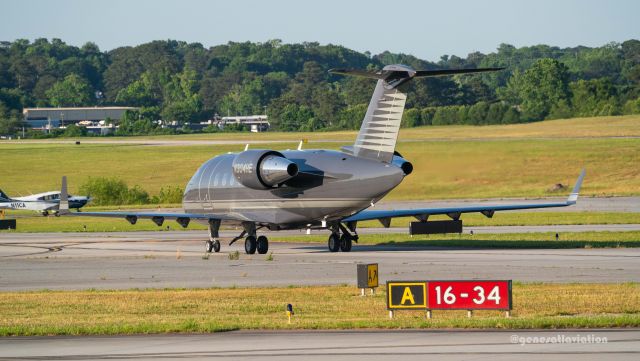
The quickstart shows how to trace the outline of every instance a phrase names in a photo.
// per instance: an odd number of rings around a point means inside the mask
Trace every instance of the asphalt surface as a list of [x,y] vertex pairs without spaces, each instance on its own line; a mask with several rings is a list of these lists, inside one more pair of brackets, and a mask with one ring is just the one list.
[[441,360],[537,360],[579,360],[583,361],[608,359],[623,360],[638,360],[640,356],[640,329],[606,330],[547,330],[543,331],[521,330],[476,330],[336,331],[232,332],[201,335],[155,335],[87,337],[28,337],[0,338],[0,360],[44,359],[49,360],[118,360],[129,359],[144,360],[167,359],[238,359],[247,360],[262,359],[285,360],[381,360],[396,359],[411,360],[433,358]]
[[[242,240],[231,246],[224,242],[220,253],[204,257],[205,231],[185,232],[156,232],[0,234],[0,291],[45,289],[110,289],[184,287],[264,286],[355,284],[356,263],[379,262],[381,283],[391,279],[442,278],[478,279],[485,278],[510,279],[519,281],[570,282],[640,282],[640,249],[631,248],[607,249],[559,249],[555,250],[509,249],[438,249],[414,246],[382,245],[355,245],[351,253],[329,253],[325,244],[313,243],[283,243],[271,242],[272,260],[263,255],[245,255]],[[228,254],[239,251],[239,260],[230,260]],[[221,236],[230,236],[236,233],[226,233]]]

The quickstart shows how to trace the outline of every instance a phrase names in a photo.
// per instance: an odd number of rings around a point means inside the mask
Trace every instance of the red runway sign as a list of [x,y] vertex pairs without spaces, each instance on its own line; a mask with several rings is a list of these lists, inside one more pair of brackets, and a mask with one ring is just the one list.
[[510,310],[512,305],[511,294],[511,281],[492,281],[488,280],[476,281],[427,281],[427,308],[432,310],[447,309],[473,310],[475,309]]

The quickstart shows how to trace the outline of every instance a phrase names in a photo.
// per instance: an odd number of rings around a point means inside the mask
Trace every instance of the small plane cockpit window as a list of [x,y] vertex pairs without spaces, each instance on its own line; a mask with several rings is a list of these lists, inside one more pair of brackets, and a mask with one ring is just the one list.
[[221,186],[223,186],[223,187],[227,185],[227,179],[229,174],[228,173],[224,173],[222,176],[221,181]]

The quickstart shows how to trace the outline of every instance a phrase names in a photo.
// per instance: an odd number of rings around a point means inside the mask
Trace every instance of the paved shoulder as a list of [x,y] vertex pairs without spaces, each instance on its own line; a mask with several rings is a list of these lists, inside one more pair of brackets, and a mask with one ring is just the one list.
[[133,359],[137,360],[226,358],[241,359],[263,359],[362,360],[386,360],[393,358],[423,359],[430,356],[442,359],[512,359],[536,360],[540,358],[558,360],[583,360],[611,358],[618,360],[636,360],[640,358],[640,329],[612,330],[580,330],[540,331],[520,330],[488,331],[484,330],[336,331],[234,332],[200,335],[156,335],[93,337],[24,337],[0,339],[0,358],[6,360],[31,359],[77,359],[108,359],[112,360]]

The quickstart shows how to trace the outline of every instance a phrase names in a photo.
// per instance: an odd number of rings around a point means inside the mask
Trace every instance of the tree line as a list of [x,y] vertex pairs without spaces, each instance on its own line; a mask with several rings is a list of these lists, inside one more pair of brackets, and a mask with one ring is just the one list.
[[[15,133],[21,125],[22,107],[98,106],[121,105],[140,107],[140,111],[127,113],[120,126],[119,135],[176,132],[159,128],[155,121],[160,119],[185,123],[202,121],[216,116],[267,113],[274,129],[285,131],[301,131],[357,129],[363,117],[375,83],[369,79],[331,75],[326,70],[339,67],[379,69],[388,64],[401,63],[420,69],[503,67],[507,69],[496,73],[420,79],[409,83],[407,106],[402,126],[461,124],[492,124],[527,122],[557,118],[640,113],[640,40],[631,40],[592,48],[583,46],[564,48],[542,45],[518,48],[504,43],[491,53],[472,52],[465,57],[444,55],[435,63],[411,55],[386,52],[375,55],[357,52],[341,46],[315,43],[285,44],[280,41],[231,43],[206,48],[201,44],[170,40],[102,51],[92,42],[79,47],[69,45],[59,39],[0,41],[0,135]],[[82,135],[82,130],[71,127],[70,135]]]

